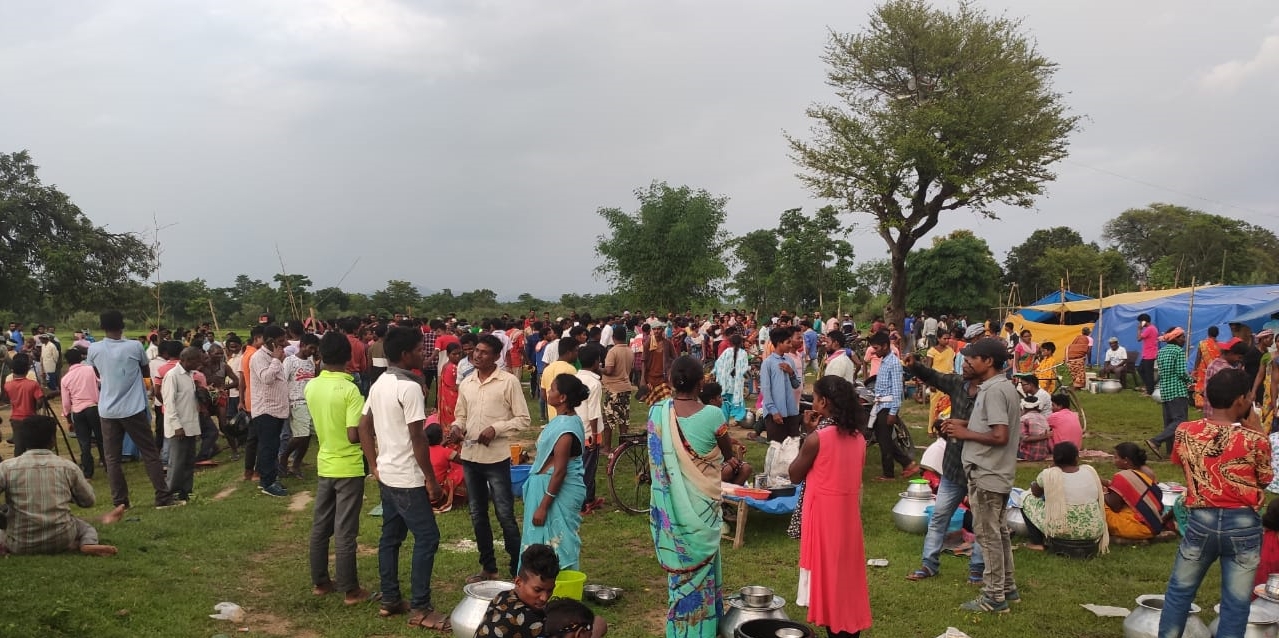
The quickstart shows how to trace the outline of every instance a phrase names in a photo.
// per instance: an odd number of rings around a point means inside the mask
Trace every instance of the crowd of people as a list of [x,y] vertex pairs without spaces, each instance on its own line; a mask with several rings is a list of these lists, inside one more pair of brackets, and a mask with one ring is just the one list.
[[[1235,562],[1223,581],[1223,609],[1246,603],[1255,571],[1239,567],[1268,557],[1226,549],[1224,541],[1260,540],[1263,491],[1274,479],[1271,450],[1275,412],[1273,328],[1202,342],[1193,371],[1186,365],[1186,333],[1179,327],[1160,332],[1145,315],[1139,318],[1141,391],[1161,398],[1164,429],[1147,441],[1114,446],[1116,472],[1107,480],[1080,459],[1084,430],[1068,399],[1042,371],[1058,350],[1024,330],[922,312],[901,327],[876,319],[862,333],[849,317],[780,314],[764,318],[736,310],[700,315],[529,316],[489,318],[474,326],[452,316],[423,321],[404,316],[274,322],[268,315],[243,337],[202,326],[126,339],[120,312],[102,313],[100,340],[81,330],[64,354],[53,327],[39,326],[33,340],[11,323],[3,365],[17,457],[0,463],[0,486],[10,504],[3,547],[11,553],[66,551],[110,555],[91,524],[70,515],[69,505],[92,506],[94,469],[105,465],[113,506],[101,523],[114,524],[133,505],[121,465],[123,456],[140,456],[158,508],[181,506],[191,497],[193,471],[228,449],[265,496],[288,497],[287,481],[304,478],[309,448],[315,444],[315,510],[309,549],[313,594],[340,592],[348,605],[376,598],[381,616],[407,615],[410,625],[446,631],[450,623],[431,600],[432,569],[440,538],[434,515],[466,502],[479,550],[478,570],[467,582],[513,578],[517,588],[494,601],[480,635],[602,635],[608,623],[573,606],[546,604],[557,572],[581,567],[580,522],[605,504],[594,492],[600,456],[630,432],[632,399],[648,405],[646,436],[652,469],[651,520],[655,554],[669,581],[668,636],[715,636],[724,608],[719,554],[723,483],[745,484],[754,474],[732,429],[750,428],[746,438],[768,444],[763,470],[770,479],[803,484],[793,532],[800,539],[798,603],[833,636],[854,636],[871,625],[860,511],[861,474],[870,442],[880,445],[880,482],[925,476],[937,494],[915,582],[939,576],[942,545],[955,510],[966,507],[973,539],[967,581],[982,590],[963,610],[1001,613],[1020,600],[1006,518],[1019,461],[1051,461],[1020,498],[1031,549],[1080,547],[1086,555],[1105,553],[1110,543],[1183,535],[1221,539],[1221,551],[1178,557],[1170,580],[1165,622],[1175,628],[1207,566],[1221,555]],[[358,583],[355,548],[367,476],[376,479],[382,508],[378,594]],[[927,404],[928,426],[936,439],[920,457],[900,439],[903,403],[912,397]],[[521,461],[515,440],[535,423],[528,400],[536,398],[539,426],[518,521],[510,466]],[[1183,467],[1187,492],[1174,512],[1166,507],[1145,451]],[[1081,388],[1093,341],[1086,327],[1064,349],[1070,387]],[[54,396],[80,444],[79,467],[55,456]],[[1112,339],[1099,362],[1103,376],[1125,377],[1135,361]],[[400,590],[399,551],[410,532],[414,537],[408,593]],[[499,565],[489,503],[500,527],[504,555]],[[1204,410],[1204,419],[1189,421],[1191,403]],[[328,573],[330,542],[336,552],[335,574]]]

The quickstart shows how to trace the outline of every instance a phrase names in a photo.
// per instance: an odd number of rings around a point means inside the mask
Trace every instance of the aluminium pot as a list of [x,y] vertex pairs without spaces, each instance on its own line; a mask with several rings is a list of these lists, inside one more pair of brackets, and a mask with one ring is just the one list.
[[915,534],[926,534],[930,517],[929,508],[935,506],[936,499],[930,494],[926,496],[913,495],[909,492],[901,492],[899,501],[892,509],[892,516],[895,526],[902,531]]
[[774,596],[772,603],[766,606],[758,607],[749,606],[741,597],[739,593],[725,598],[725,614],[719,619],[718,632],[719,638],[736,638],[738,627],[749,621],[762,619],[789,620],[784,608],[785,600],[778,596]]
[[[1124,638],[1157,638],[1160,618],[1164,602],[1164,595],[1143,595],[1136,598],[1137,606],[1123,621]],[[1198,616],[1201,610],[1200,606],[1191,604],[1182,636],[1186,638],[1212,638],[1207,627]]]
[[454,638],[474,638],[476,632],[482,622],[490,602],[500,593],[514,589],[515,586],[513,582],[492,580],[469,584],[464,587],[464,597],[452,611],[450,615],[450,621]]
[[[1259,598],[1254,600],[1250,608],[1248,623],[1243,634],[1243,638],[1279,638],[1279,616],[1275,615],[1271,608],[1272,603],[1268,603],[1263,599]],[[1218,615],[1209,625],[1208,627],[1210,634],[1216,637],[1220,618],[1220,603],[1213,608]]]

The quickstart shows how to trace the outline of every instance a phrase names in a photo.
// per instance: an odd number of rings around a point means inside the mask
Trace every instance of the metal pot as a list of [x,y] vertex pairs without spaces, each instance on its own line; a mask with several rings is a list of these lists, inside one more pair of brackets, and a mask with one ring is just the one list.
[[814,638],[816,635],[810,627],[806,624],[779,619],[756,619],[741,624],[736,628],[735,633],[736,638]]
[[453,610],[449,616],[453,634],[455,638],[473,638],[481,623],[491,601],[500,593],[514,589],[514,583],[506,581],[482,581],[464,586],[464,597]]
[[1160,483],[1162,494],[1161,502],[1165,510],[1171,510],[1174,506],[1178,497],[1183,496],[1185,492],[1185,488],[1177,483]]
[[1021,507],[1010,506],[1005,517],[1005,523],[1010,529],[1011,533],[1024,537],[1028,537],[1028,531],[1023,512]]
[[899,501],[892,509],[892,516],[894,523],[899,530],[910,533],[923,534],[927,532],[929,520],[928,508],[935,505],[936,499],[930,494],[926,496],[916,496],[906,492],[901,492]]
[[926,479],[912,479],[908,485],[906,492],[907,495],[918,498],[932,498],[934,495]]
[[774,597],[774,591],[770,588],[763,586],[753,585],[740,588],[739,593],[746,606],[753,608],[766,608],[772,605]]
[[748,621],[762,619],[790,620],[784,611],[785,599],[774,595],[772,603],[764,607],[751,607],[744,602],[738,594],[725,599],[726,609],[723,617],[719,620],[718,633],[721,638],[735,638],[737,628]]
[[[1164,602],[1164,595],[1143,595],[1136,598],[1138,605],[1123,621],[1124,638],[1157,638],[1159,621]],[[1210,632],[1198,616],[1201,610],[1199,606],[1192,604],[1190,610],[1182,636],[1186,638],[1211,638]]]
[[[1274,605],[1259,598],[1250,607],[1249,619],[1243,635],[1244,638],[1274,638],[1279,637],[1279,618],[1270,608]],[[1216,637],[1220,616],[1220,604],[1216,604],[1213,610],[1219,615],[1209,624],[1208,629],[1212,635]]]
[[1098,384],[1098,392],[1106,394],[1115,394],[1121,392],[1123,388],[1121,380],[1115,379],[1101,379],[1095,382]]

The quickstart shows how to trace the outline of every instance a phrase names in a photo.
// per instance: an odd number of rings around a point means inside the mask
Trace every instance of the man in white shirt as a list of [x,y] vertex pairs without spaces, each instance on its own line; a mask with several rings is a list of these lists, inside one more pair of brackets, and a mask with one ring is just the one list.
[[1111,337],[1109,340],[1109,348],[1103,352],[1102,356],[1104,364],[1101,372],[1104,378],[1114,378],[1122,380],[1127,373],[1131,372],[1129,366],[1127,350],[1121,346],[1117,337]]
[[497,363],[498,367],[503,370],[507,370],[506,362],[508,361],[509,352],[511,345],[511,339],[505,334],[506,327],[505,323],[500,319],[491,319],[490,331],[492,335],[499,339],[503,347]]
[[862,365],[861,357],[854,351],[845,347],[845,336],[840,330],[834,330],[827,334],[826,348],[828,355],[825,365],[823,376],[831,375],[840,376],[854,385],[858,385],[858,373]]
[[181,351],[178,364],[164,375],[161,390],[162,401],[166,417],[164,423],[165,437],[169,444],[168,489],[180,503],[188,501],[192,490],[197,443],[201,434],[199,407],[195,394],[196,386],[192,375],[202,363],[204,354],[200,347],[187,347]]
[[[431,578],[440,536],[431,504],[443,499],[442,489],[435,479],[423,426],[425,421],[425,399],[422,379],[408,371],[420,368],[425,359],[423,335],[418,329],[398,327],[388,329],[384,344],[388,367],[371,387],[358,428],[361,447],[378,484],[383,508],[382,533],[379,545],[379,572],[381,576],[381,615],[410,614],[409,624],[437,627],[448,621],[431,604]],[[414,534],[414,546],[411,560],[410,599],[405,601],[401,592],[398,567],[400,549],[409,532]]]
[[586,495],[582,510],[583,514],[590,514],[604,504],[604,499],[596,499],[595,481],[602,442],[605,440],[603,420],[603,388],[601,375],[604,358],[607,352],[602,346],[595,344],[587,344],[578,350],[578,362],[582,368],[575,374],[589,390],[588,399],[574,411],[583,423],[586,439],[582,457],[586,487]]

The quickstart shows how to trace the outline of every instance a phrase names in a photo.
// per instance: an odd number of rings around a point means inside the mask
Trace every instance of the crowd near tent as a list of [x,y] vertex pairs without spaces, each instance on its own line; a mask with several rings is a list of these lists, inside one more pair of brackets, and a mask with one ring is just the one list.
[[[1209,326],[1218,326],[1221,341],[1228,339],[1232,333],[1231,324],[1246,326],[1255,333],[1279,310],[1279,285],[1224,286],[1215,285],[1117,294],[1098,299],[1061,300],[1061,293],[1048,296],[1051,301],[1028,306],[1009,318],[1014,324],[1027,323],[1038,342],[1053,340],[1061,354],[1064,345],[1088,323],[1055,324],[1051,321],[1065,313],[1067,319],[1076,320],[1080,313],[1092,313],[1094,345],[1093,360],[1099,360],[1100,350],[1105,347],[1110,337],[1117,337],[1121,345],[1130,352],[1138,351],[1138,316],[1144,313],[1151,316],[1153,324],[1162,332],[1177,326],[1188,331],[1189,354],[1193,366],[1194,345],[1207,337]],[[1069,338],[1063,342],[1048,337],[1053,327],[1069,328]],[[1037,318],[1049,315],[1049,323],[1041,323],[1043,334],[1027,321],[1026,312]]]

